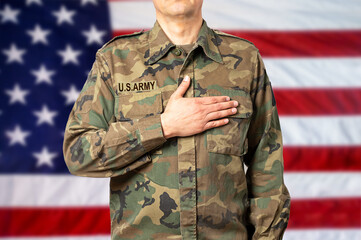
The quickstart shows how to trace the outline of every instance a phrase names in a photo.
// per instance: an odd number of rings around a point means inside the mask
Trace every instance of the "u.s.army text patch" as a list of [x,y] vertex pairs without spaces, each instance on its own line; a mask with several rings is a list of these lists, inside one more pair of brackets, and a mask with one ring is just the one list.
[[135,82],[118,83],[118,91],[120,92],[124,92],[141,91],[148,91],[156,89],[156,80],[152,80],[154,81]]

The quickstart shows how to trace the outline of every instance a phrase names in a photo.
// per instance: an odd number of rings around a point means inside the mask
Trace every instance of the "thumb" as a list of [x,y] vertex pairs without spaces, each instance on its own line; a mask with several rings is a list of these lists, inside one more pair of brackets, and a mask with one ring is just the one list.
[[174,94],[174,98],[179,98],[183,97],[183,96],[188,88],[190,84],[190,78],[187,74],[183,79],[181,83],[173,94]]

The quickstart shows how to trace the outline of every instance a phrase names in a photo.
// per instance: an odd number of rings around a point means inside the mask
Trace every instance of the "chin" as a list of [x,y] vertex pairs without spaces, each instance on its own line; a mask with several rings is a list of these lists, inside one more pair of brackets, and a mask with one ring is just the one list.
[[193,11],[194,13],[194,8],[191,6],[187,5],[182,2],[178,3],[176,3],[171,6],[170,7],[168,13],[169,11],[169,14],[174,16],[183,15],[187,16],[188,15],[192,15]]

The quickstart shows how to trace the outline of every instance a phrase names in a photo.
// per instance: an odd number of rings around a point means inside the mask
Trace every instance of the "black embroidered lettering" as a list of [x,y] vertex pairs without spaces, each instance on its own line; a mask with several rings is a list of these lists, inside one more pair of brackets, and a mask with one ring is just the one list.
[[118,83],[118,88],[119,92],[124,92],[129,91],[127,92],[138,91],[150,91],[156,89],[156,80],[152,80],[154,81],[150,81],[134,82]]
[[136,83],[133,85],[133,91],[138,91],[138,87]]
[[150,90],[150,82],[144,82],[144,85],[143,83],[144,88],[142,89],[146,90]]
[[123,83],[118,83],[118,89],[121,93],[122,92],[124,88]]
[[153,82],[149,82],[151,85],[153,91],[154,89],[154,87],[155,81],[151,81]]

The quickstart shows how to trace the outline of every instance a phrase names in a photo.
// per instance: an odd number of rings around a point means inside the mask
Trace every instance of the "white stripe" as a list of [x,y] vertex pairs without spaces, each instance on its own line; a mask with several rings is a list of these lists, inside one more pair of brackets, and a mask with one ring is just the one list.
[[[260,0],[256,1],[252,0],[223,0],[220,8],[219,0],[208,0],[203,2],[203,6],[202,10],[204,18],[210,27],[220,29],[254,29],[294,30],[309,29],[307,30],[324,29],[357,29],[361,28],[361,5],[359,0],[350,0],[346,1],[336,0],[320,0],[316,1],[310,0]],[[152,1],[111,1],[109,7],[111,15],[111,22],[113,29],[119,30],[126,29],[151,28],[155,20],[155,10]]]
[[[291,229],[287,229],[284,235],[284,240],[326,240],[324,239],[331,240],[361,240],[361,230],[357,229],[313,229],[311,230],[307,229],[295,230]],[[47,239],[52,240],[81,240],[85,239],[90,240],[106,240],[110,239],[110,236],[81,236],[77,237],[13,237],[1,238],[7,240],[43,240]]]
[[[80,206],[109,206],[109,179],[76,177],[69,175],[60,175],[56,176],[46,175],[0,175],[0,189],[2,189],[2,194],[0,194],[0,207],[40,207],[44,206],[55,207]],[[361,197],[361,173],[319,173],[284,173],[285,183],[288,188],[293,199],[302,198],[353,197]]]
[[355,58],[264,58],[266,69],[273,86],[277,88],[303,88],[307,87],[316,88],[327,88],[350,87],[361,87],[361,58]]
[[296,230],[290,229],[285,231],[284,238],[286,240],[360,240],[361,238],[361,230],[359,229],[311,229],[313,230],[307,229],[302,229]]
[[321,198],[356,197],[361,197],[361,172],[311,172],[303,172],[291,173],[289,172],[284,174],[284,181],[290,193],[292,199],[300,199]]
[[0,198],[0,206],[85,206],[108,205],[109,199],[109,178],[93,178],[79,177],[71,175],[18,175],[0,175],[0,187],[1,191]]
[[109,4],[109,8],[111,19],[111,25],[113,30],[135,29],[152,28],[156,19],[155,14],[155,10],[152,1],[111,1]]
[[283,142],[285,146],[352,146],[350,145],[356,146],[361,145],[361,115],[354,115],[352,116],[301,116],[303,117],[297,116],[293,117],[280,116],[280,121],[283,138]]
[[[361,230],[357,229],[313,229],[311,230],[307,229],[295,230],[291,229],[287,229],[284,235],[283,239],[288,240],[326,240],[324,239],[331,240],[361,240]],[[46,240],[44,239],[54,240],[109,240],[110,236],[81,236],[77,237],[18,237],[13,237],[1,238],[7,240]]]

